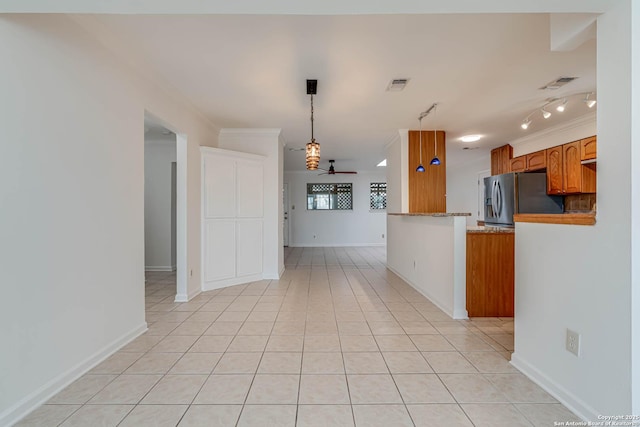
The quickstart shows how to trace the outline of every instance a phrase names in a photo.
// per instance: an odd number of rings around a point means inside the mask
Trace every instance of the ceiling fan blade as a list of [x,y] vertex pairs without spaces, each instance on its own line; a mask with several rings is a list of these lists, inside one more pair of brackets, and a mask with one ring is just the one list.
[[359,172],[353,171],[336,171],[333,173],[338,174],[356,174]]

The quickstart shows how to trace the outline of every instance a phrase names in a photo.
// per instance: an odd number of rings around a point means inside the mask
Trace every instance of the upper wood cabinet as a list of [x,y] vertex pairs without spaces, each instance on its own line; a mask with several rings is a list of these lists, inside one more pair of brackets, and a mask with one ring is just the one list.
[[546,150],[547,154],[546,158],[547,162],[547,193],[551,195],[565,194],[596,193],[596,171],[595,164],[581,164],[581,141],[579,140],[564,145],[550,148]]
[[546,150],[541,150],[536,152],[532,153],[526,155],[526,171],[533,171],[543,169],[547,167],[546,158],[547,160],[546,154]]
[[512,146],[508,144],[491,150],[491,175],[496,175],[511,172],[511,161],[513,152],[512,151]]
[[536,152],[525,155],[519,156],[511,159],[510,164],[510,172],[525,172],[538,170],[546,168],[546,150],[542,150]]
[[563,158],[563,153],[562,146],[556,146],[546,150],[547,178],[547,194],[554,195],[562,194],[563,192],[562,176]]
[[526,156],[519,156],[512,159],[511,158],[510,165],[510,171],[513,172],[524,172],[526,169]]
[[442,161],[440,165],[430,165],[430,161],[435,155],[434,142],[435,136],[433,131],[422,131],[422,163],[426,172],[415,172],[420,162],[420,131],[409,131],[408,139],[409,145],[408,151],[409,157],[409,175],[408,179],[409,189],[409,213],[429,213],[446,212],[446,152],[445,141],[446,135],[444,131],[437,131],[437,157]]
[[592,160],[596,159],[597,155],[596,151],[597,145],[597,137],[593,136],[585,139],[580,140],[580,160]]

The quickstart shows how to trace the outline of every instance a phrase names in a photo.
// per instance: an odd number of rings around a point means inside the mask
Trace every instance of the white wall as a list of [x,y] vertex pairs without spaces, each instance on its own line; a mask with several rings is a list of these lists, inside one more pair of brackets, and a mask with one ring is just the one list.
[[[640,20],[633,21],[629,1],[625,0],[598,18],[598,116],[597,120],[598,138],[598,210],[596,226],[572,226],[516,223],[515,342],[514,364],[545,387],[581,416],[595,421],[597,416],[638,413],[638,396],[633,396],[636,406],[632,407],[632,381],[632,345],[637,348],[639,331],[631,329],[632,266],[630,252],[631,244],[631,177],[640,174],[638,163],[631,164],[632,140],[631,88],[640,80],[638,70],[631,71],[631,28],[640,26]],[[567,327],[582,334],[582,355],[578,358],[565,350],[565,333]]]
[[144,185],[145,269],[170,271],[175,269],[175,259],[172,259],[172,252],[175,247],[175,242],[172,237],[172,210],[176,210],[174,205],[172,208],[172,162],[176,162],[176,144],[175,135],[145,135],[144,156]]
[[[456,212],[471,213],[471,216],[466,217],[467,225],[474,226],[477,224],[478,216],[478,174],[483,171],[490,169],[490,154],[487,153],[464,163],[458,163],[452,166],[447,166],[447,212]],[[483,213],[479,216],[483,218]]]
[[[296,247],[319,246],[345,246],[384,245],[386,241],[386,212],[370,211],[370,182],[386,182],[386,176],[384,172],[376,173],[359,173],[355,175],[317,175],[322,171],[310,172],[284,172],[284,179],[289,185],[290,199],[289,220],[291,229],[290,236],[290,246]],[[315,211],[306,209],[306,197],[307,183],[341,183],[353,183],[353,210],[345,211]]]
[[264,217],[263,240],[265,249],[263,263],[263,274],[265,279],[278,279],[284,270],[284,255],[282,229],[283,207],[283,198],[282,194],[283,182],[283,143],[280,129],[221,129],[219,139],[219,148],[265,156],[264,183]]
[[466,222],[463,216],[445,217],[419,216],[403,216],[389,215],[387,219],[389,236],[387,247],[387,266],[413,287],[429,299],[452,318],[463,319],[468,317],[466,309]]
[[0,173],[0,209],[0,270],[2,274],[2,301],[0,309],[0,425],[10,424],[146,328],[144,313],[144,114],[147,109],[173,125],[188,136],[188,226],[187,245],[190,267],[195,272],[188,286],[199,286],[200,250],[200,167],[198,146],[216,142],[216,132],[182,100],[170,96],[161,88],[149,83],[148,77],[135,73],[66,16],[1,16],[0,20],[0,55],[4,58],[0,83],[0,144],[4,161]]

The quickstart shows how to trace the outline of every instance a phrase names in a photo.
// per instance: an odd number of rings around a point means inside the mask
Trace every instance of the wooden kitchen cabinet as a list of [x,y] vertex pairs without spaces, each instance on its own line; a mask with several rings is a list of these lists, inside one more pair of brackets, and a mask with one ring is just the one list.
[[546,151],[547,177],[547,194],[552,195],[559,195],[563,194],[563,181],[562,177],[563,173],[563,153],[562,146],[555,146],[557,147],[548,148]]
[[409,131],[409,175],[408,179],[409,195],[409,213],[433,213],[446,212],[446,152],[445,141],[446,135],[444,131],[437,131],[437,155],[441,162],[441,165],[430,165],[430,161],[435,155],[434,143],[435,139],[434,131],[422,131],[422,163],[426,172],[415,172],[420,162],[420,131]]
[[466,265],[466,306],[469,317],[514,317],[514,233],[497,233],[493,232],[481,233],[472,233],[468,232],[466,238],[467,242]]
[[546,150],[542,150],[532,153],[516,157],[510,160],[510,172],[525,172],[534,171],[546,168]]
[[527,161],[526,156],[519,156],[512,159],[511,158],[510,165],[510,171],[513,172],[524,172],[526,169],[526,165]]
[[532,153],[526,155],[526,171],[533,171],[543,169],[545,169],[547,165],[546,160],[547,159],[546,154],[546,150],[542,150]]
[[582,161],[587,160],[595,160],[597,156],[597,136],[593,136],[588,138],[580,140],[580,158]]
[[491,150],[491,175],[496,175],[511,172],[511,165],[510,163],[513,156],[512,146],[508,144]]
[[591,193],[596,193],[596,172],[595,163],[589,164],[581,164],[581,141],[579,140],[560,146],[558,146],[547,149],[546,162],[547,160],[547,194],[556,195]]

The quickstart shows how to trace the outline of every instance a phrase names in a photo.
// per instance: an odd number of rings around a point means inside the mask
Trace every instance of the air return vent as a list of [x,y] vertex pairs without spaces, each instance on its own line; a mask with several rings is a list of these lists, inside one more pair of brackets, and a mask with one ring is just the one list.
[[387,88],[387,91],[402,91],[408,83],[409,79],[392,79]]
[[579,77],[568,77],[564,76],[557,79],[551,82],[540,88],[542,90],[555,90],[569,83],[578,78]]

